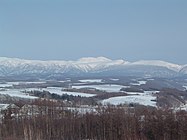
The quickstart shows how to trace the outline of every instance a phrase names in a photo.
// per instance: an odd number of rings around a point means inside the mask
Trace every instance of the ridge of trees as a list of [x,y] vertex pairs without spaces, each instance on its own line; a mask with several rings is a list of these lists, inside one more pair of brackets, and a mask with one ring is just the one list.
[[44,110],[36,114],[34,113],[26,115],[16,114],[12,115],[11,110],[7,110],[0,124],[0,139],[5,140],[187,140],[187,112],[182,111],[176,112],[171,111],[173,110],[158,110],[153,108],[151,109],[146,107],[134,108],[109,106],[101,107],[97,107],[96,112],[80,113],[75,111],[71,111],[64,109],[63,104],[55,102],[50,102],[45,100],[36,102],[30,107],[40,110],[44,107]]

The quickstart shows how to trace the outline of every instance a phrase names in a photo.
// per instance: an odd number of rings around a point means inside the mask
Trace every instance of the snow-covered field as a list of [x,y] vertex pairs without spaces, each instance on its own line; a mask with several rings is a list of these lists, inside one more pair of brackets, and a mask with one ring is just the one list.
[[15,86],[13,85],[17,85],[30,84],[38,84],[47,83],[45,82],[8,82],[6,83],[0,84],[0,88],[7,88]]
[[148,82],[146,81],[138,81],[140,85],[146,84]]
[[183,86],[186,90],[187,90],[187,86]]
[[0,84],[0,88],[11,87],[12,87],[12,84],[5,83],[7,84]]
[[36,88],[20,89],[5,89],[1,88],[0,94],[8,95],[12,97],[26,98],[31,99],[35,99],[38,97],[30,96],[26,93],[24,92],[26,91],[30,91],[34,90],[41,91],[50,91],[48,92],[53,93],[58,95],[62,95],[64,94],[76,96],[87,97],[91,97],[96,95],[94,94],[89,94],[85,93],[75,92],[62,91],[62,88],[56,87],[50,87],[46,88]]
[[135,103],[147,106],[156,106],[156,103],[157,102],[151,101],[156,99],[156,97],[148,95],[147,95],[141,94],[143,95],[135,95],[127,96],[113,97],[102,101],[103,104],[114,104],[112,105],[126,104]]
[[16,97],[25,98],[31,99],[35,99],[38,97],[30,96],[28,94],[21,92],[24,90],[18,89],[7,89],[4,91],[0,91],[0,94],[3,94],[8,95],[12,97]]
[[47,82],[21,82],[18,84],[42,84]]
[[160,91],[144,91],[143,93],[139,92],[124,92],[130,95],[147,95],[151,96],[151,95],[156,93]]
[[115,81],[119,81],[119,79],[115,79],[111,78],[110,80]]
[[109,92],[119,92],[121,88],[129,88],[129,86],[125,86],[112,84],[106,84],[102,85],[92,85],[78,86],[73,86],[72,88],[80,89],[83,88],[93,88],[104,91]]
[[147,81],[136,81],[139,83],[130,83],[131,85],[135,85],[139,86],[147,83]]
[[87,79],[83,80],[79,80],[80,82],[87,83],[102,83],[102,79]]
[[156,102],[152,101],[153,100],[157,99],[156,98],[153,94],[158,92],[160,91],[144,91],[144,93],[136,92],[125,92],[129,94],[128,96],[113,97],[102,101],[103,104],[109,104],[107,103],[111,104],[116,105],[122,104],[126,104],[135,103],[148,106],[156,106]]
[[1,84],[0,83],[0,88],[4,88],[13,87],[13,85],[19,85],[19,82],[9,82]]

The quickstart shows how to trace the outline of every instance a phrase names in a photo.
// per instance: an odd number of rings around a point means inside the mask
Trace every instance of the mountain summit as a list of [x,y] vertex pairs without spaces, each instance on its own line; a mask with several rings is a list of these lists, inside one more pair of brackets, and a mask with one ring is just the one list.
[[82,58],[76,61],[60,61],[54,60],[50,61],[32,60],[27,60],[15,58],[12,58],[0,57],[0,75],[1,77],[10,76],[25,76],[23,75],[32,76],[42,76],[40,75],[46,76],[57,75],[55,74],[62,75],[68,75],[75,76],[80,75],[78,76],[85,75],[111,75],[109,76],[116,75],[122,76],[125,75],[141,75],[143,76],[148,75],[152,77],[163,77],[174,76],[180,74],[186,74],[187,72],[186,65],[182,66],[183,65],[174,64],[163,61],[157,60],[143,60],[135,62],[130,62],[123,60],[113,60],[103,57],[88,57]]

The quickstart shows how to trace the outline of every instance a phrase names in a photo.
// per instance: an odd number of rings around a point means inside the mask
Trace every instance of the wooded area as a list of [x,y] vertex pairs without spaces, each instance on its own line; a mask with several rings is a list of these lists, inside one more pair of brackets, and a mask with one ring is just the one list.
[[[56,103],[50,102],[38,102],[37,105],[32,106],[33,111],[31,113],[27,113],[27,115],[19,113],[13,115],[13,113],[10,109],[4,112],[4,116],[0,125],[0,139],[3,140],[187,140],[187,113],[183,111],[175,112],[168,110],[162,110],[150,109],[146,107],[135,108],[123,107],[116,107],[112,106],[98,107],[95,112],[83,113],[75,111],[71,111],[65,110],[63,106]],[[36,110],[38,110],[36,114]]]

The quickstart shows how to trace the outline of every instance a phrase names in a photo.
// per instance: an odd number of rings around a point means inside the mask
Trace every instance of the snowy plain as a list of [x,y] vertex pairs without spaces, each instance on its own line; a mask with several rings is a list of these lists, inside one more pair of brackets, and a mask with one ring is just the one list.
[[0,94],[8,95],[12,97],[26,98],[29,99],[35,99],[38,97],[30,96],[26,93],[22,92],[24,90],[22,89],[4,89],[6,90],[2,90],[1,89]]
[[156,99],[157,98],[153,96],[137,95],[130,95],[132,96],[127,96],[113,97],[102,101],[103,104],[110,104],[114,105],[127,104],[134,103],[143,105],[148,106],[156,106],[156,102],[152,101]]
[[75,85],[77,86],[72,86],[72,88],[80,89],[83,88],[92,88],[97,89],[102,91],[111,92],[119,92],[121,88],[128,88],[131,86],[125,86],[113,84],[104,84],[102,85],[87,85],[79,86]]
[[129,94],[128,96],[124,96],[114,97],[107,99],[103,100],[102,103],[105,104],[114,104],[112,105],[127,104],[134,103],[143,105],[148,106],[156,106],[156,102],[153,100],[156,100],[156,96],[155,98],[154,94],[160,91],[144,91],[144,93],[136,92],[125,92]]
[[83,80],[79,80],[80,82],[85,83],[102,83],[102,79],[87,79]]

